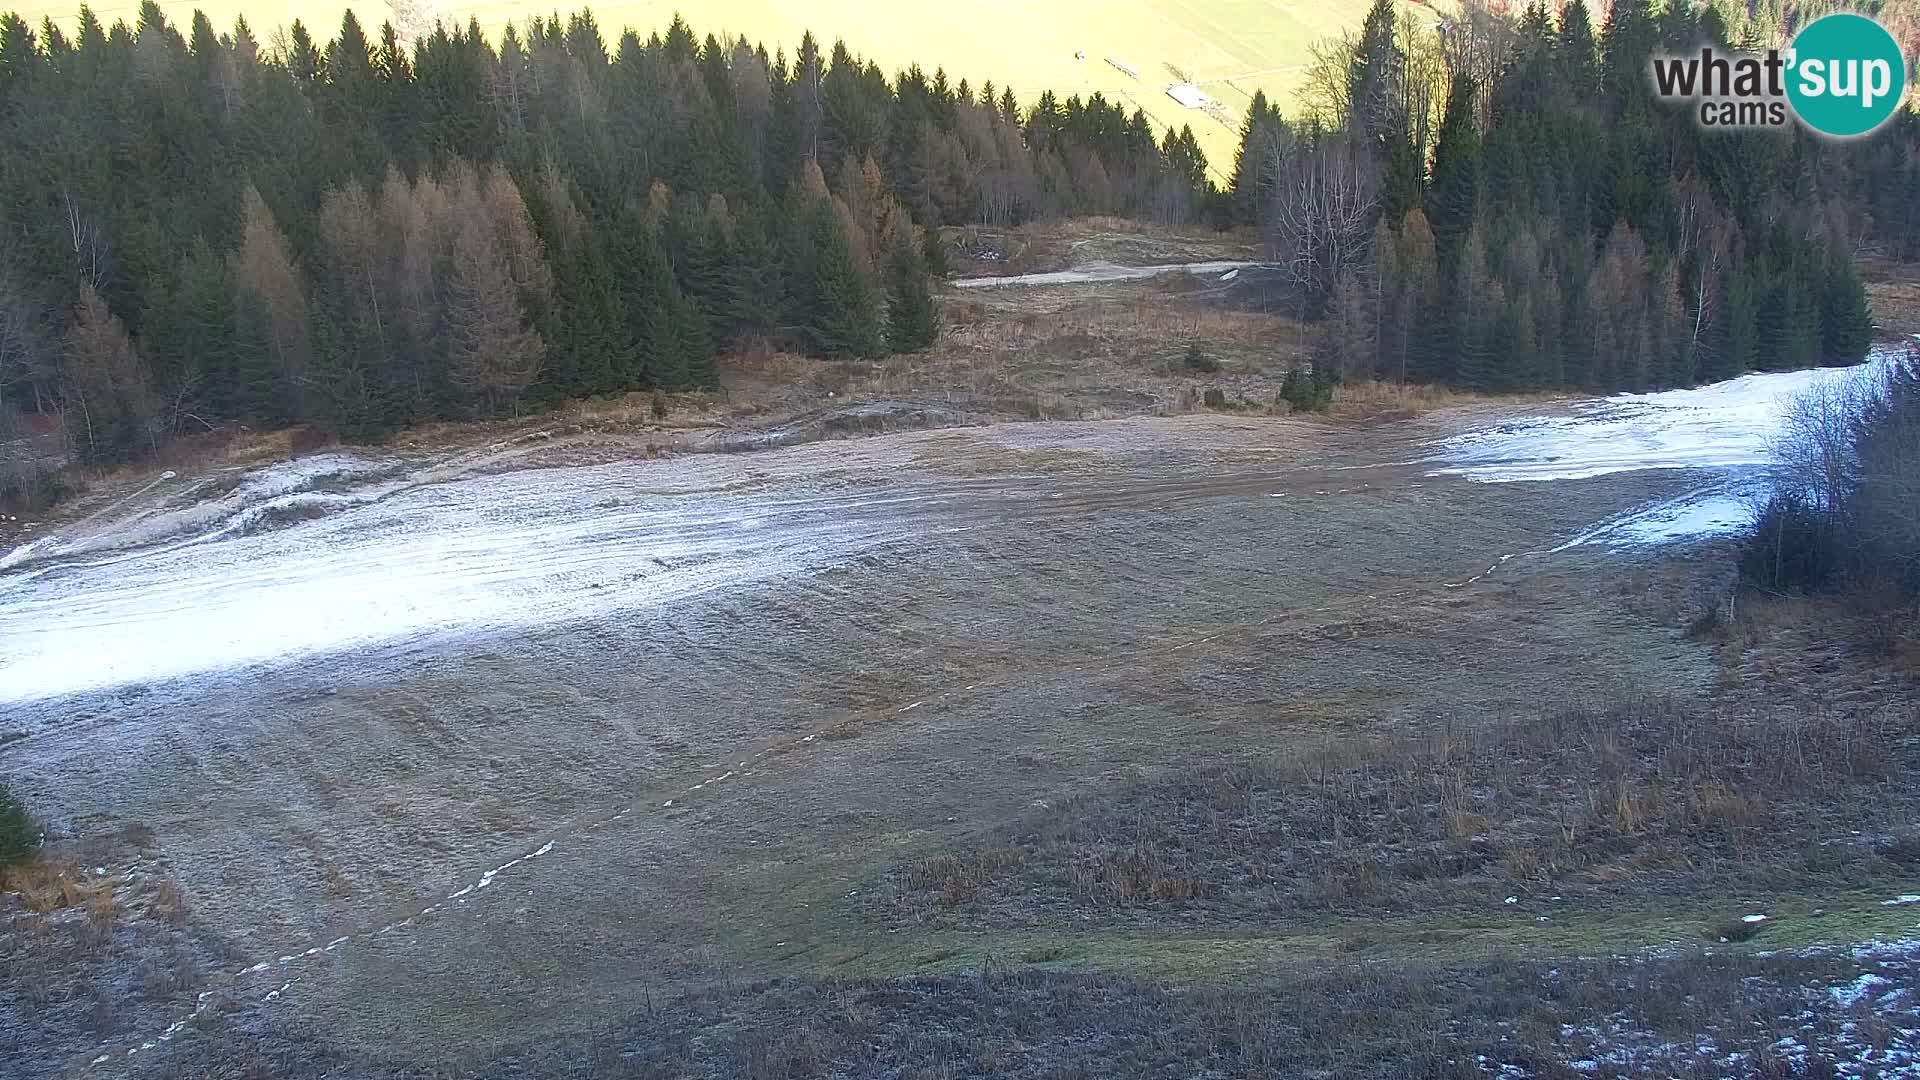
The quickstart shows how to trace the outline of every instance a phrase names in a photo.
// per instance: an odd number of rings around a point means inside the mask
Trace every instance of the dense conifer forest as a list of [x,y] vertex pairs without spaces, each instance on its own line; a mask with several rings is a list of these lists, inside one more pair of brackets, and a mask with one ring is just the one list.
[[1291,119],[1259,100],[1248,115],[1233,181],[1233,212],[1242,223],[1259,224],[1304,316],[1324,320],[1320,360],[1334,375],[1417,379],[1492,391],[1566,387],[1599,391],[1642,390],[1720,380],[1746,371],[1858,362],[1875,334],[1857,263],[1862,254],[1907,262],[1920,257],[1920,126],[1906,109],[1872,136],[1842,143],[1793,128],[1732,130],[1704,127],[1686,104],[1658,101],[1648,74],[1651,56],[1696,51],[1703,42],[1756,51],[1783,41],[1811,11],[1620,0],[1598,25],[1582,0],[1554,12],[1536,3],[1514,18],[1474,9],[1435,30],[1381,0],[1358,34],[1322,52],[1310,86],[1311,115]]
[[1881,133],[1845,144],[1794,131],[1715,132],[1652,96],[1646,58],[1705,40],[1762,44],[1797,15],[1623,0],[1598,20],[1579,1],[1509,17],[1475,5],[1437,25],[1378,2],[1358,35],[1324,46],[1295,116],[1256,97],[1226,184],[1217,187],[1190,129],[1165,133],[1098,94],[1019,106],[1010,91],[916,68],[891,74],[809,36],[792,50],[698,34],[678,17],[661,33],[607,35],[589,12],[533,19],[490,40],[476,24],[437,27],[410,43],[391,24],[371,33],[350,13],[326,42],[298,22],[264,41],[244,22],[218,29],[198,12],[182,27],[147,0],[135,23],[105,26],[83,7],[75,30],[0,20],[0,415],[60,414],[76,462],[137,459],[177,432],[302,423],[357,440],[426,420],[511,415],[585,394],[714,386],[717,355],[758,346],[842,359],[924,350],[939,338],[940,225],[1012,226],[1085,213],[1261,230],[1286,311],[1319,326],[1315,385],[1362,377],[1426,380],[1490,390],[1555,387],[1607,390],[1699,383],[1751,369],[1857,361],[1874,334],[1855,257],[1920,258],[1920,127],[1906,110]]
[[741,41],[699,40],[682,20],[647,40],[628,30],[610,45],[590,13],[534,20],[490,42],[476,26],[439,28],[410,46],[389,25],[370,37],[351,14],[324,45],[299,23],[268,46],[243,22],[221,34],[198,13],[183,31],[149,0],[135,25],[104,27],[83,8],[77,34],[0,20],[0,107],[10,151],[0,162],[0,394],[13,410],[63,410],[78,458],[103,462],[140,454],[169,433],[232,424],[313,423],[348,438],[368,438],[420,420],[505,414],[580,394],[713,385],[716,352],[756,343],[833,358],[925,349],[940,331],[932,283],[944,259],[929,225],[1097,213],[1189,219],[1209,189],[1190,131],[1156,142],[1146,119],[1095,97],[1020,113],[1009,93],[912,69],[892,79],[837,46],[825,55],[810,36],[790,56]]

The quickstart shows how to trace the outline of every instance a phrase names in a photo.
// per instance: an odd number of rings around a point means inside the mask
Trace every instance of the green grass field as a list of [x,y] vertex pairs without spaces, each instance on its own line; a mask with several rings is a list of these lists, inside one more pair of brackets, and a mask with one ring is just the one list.
[[[698,5],[679,0],[592,5],[610,44],[629,25],[645,33],[664,28],[680,10],[700,34],[738,35],[791,50],[809,28],[827,46],[836,38],[891,73],[911,63],[946,68],[951,78],[1012,88],[1024,104],[1050,88],[1061,96],[1099,92],[1144,109],[1159,127],[1191,123],[1217,173],[1230,170],[1240,120],[1256,88],[1283,102],[1300,82],[1313,43],[1358,25],[1368,6],[1366,0],[1057,0],[1041,5],[1004,0],[941,4],[899,4],[862,0],[713,0]],[[224,32],[243,12],[263,41],[277,28],[301,17],[318,36],[330,37],[346,5],[333,0],[212,0],[203,4],[163,2],[163,9],[183,27],[196,5]],[[437,3],[439,17],[460,21],[475,15],[491,33],[554,5],[523,0],[484,0],[478,3]],[[1214,113],[1177,104],[1165,91],[1179,79],[1176,68],[1221,105]],[[17,9],[35,26],[45,14],[70,25],[79,0],[27,0]],[[106,22],[137,17],[138,0],[105,0],[93,9]],[[371,30],[391,16],[386,3],[356,4],[356,13]],[[1137,79],[1107,62],[1111,57],[1138,72]]]

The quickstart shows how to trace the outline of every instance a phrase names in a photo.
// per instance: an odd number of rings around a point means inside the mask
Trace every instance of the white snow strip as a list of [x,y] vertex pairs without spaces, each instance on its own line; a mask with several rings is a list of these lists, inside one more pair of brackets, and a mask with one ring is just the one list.
[[44,542],[57,541],[57,537],[48,537],[38,541],[29,542],[18,546],[4,556],[0,556],[0,571],[25,562]]
[[1172,273],[1215,275],[1257,265],[1250,261],[1226,260],[1144,266],[1124,266],[1102,262],[1089,263],[1067,270],[1020,275],[955,279],[951,284],[962,289],[1020,286],[1064,285],[1141,280]]
[[1858,380],[1878,367],[1878,358],[1857,366],[1755,374],[1696,388],[1645,394],[1623,394],[1578,404],[1572,415],[1527,417],[1436,442],[1431,475],[1459,475],[1485,482],[1582,479],[1632,470],[1756,466],[1768,462],[1768,443],[1778,430],[1787,402],[1815,387]]
[[[89,556],[80,540],[7,557],[33,566],[0,574],[0,705],[285,662],[313,654],[373,647],[435,635],[509,630],[665,604],[836,564],[850,555],[914,536],[927,524],[898,507],[934,497],[921,491],[880,498],[816,495],[719,494],[731,462],[686,469],[688,492],[632,496],[643,462],[491,474],[437,483],[388,479],[343,493],[297,489],[321,481],[311,458],[298,478],[276,472],[246,480],[235,493],[155,518],[124,522],[94,540],[107,547]],[[335,458],[328,471],[350,471],[350,459]],[[173,538],[155,547],[142,539],[157,532]],[[277,514],[279,529],[255,528]],[[750,519],[781,527],[748,527]]]
[[1920,895],[1910,894],[1903,894],[1903,895],[1884,901],[1882,906],[1901,906],[1915,904],[1920,904]]
[[1599,522],[1549,551],[1555,553],[1586,545],[1626,548],[1735,532],[1748,526],[1769,488],[1763,471],[1790,400],[1815,388],[1855,382],[1871,376],[1885,360],[1878,354],[1856,367],[1755,374],[1703,387],[1646,394],[1625,394],[1578,403],[1568,415],[1532,416],[1435,442],[1428,476],[1457,475],[1479,482],[1567,481],[1638,470],[1696,469],[1720,474],[1715,480],[1674,497],[1652,502]]

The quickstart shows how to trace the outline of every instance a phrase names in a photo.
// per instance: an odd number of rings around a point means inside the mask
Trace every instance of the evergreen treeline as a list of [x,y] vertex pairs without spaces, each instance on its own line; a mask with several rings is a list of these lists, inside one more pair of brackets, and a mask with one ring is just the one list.
[[83,6],[75,35],[5,16],[0,24],[0,413],[62,411],[78,459],[103,462],[137,455],[171,433],[230,424],[310,423],[360,438],[424,419],[501,414],[579,394],[711,385],[715,350],[759,342],[824,356],[867,357],[928,347],[941,325],[930,282],[944,264],[933,226],[1099,213],[1189,221],[1213,192],[1190,130],[1156,141],[1146,118],[1100,98],[1043,99],[1023,116],[1010,93],[912,69],[891,80],[838,45],[825,56],[809,35],[790,58],[745,41],[699,40],[682,20],[645,41],[629,30],[609,47],[591,13],[532,20],[491,43],[475,24],[436,28],[410,46],[390,23],[370,38],[350,12],[328,43],[299,23],[264,47],[244,21],[221,34],[197,11],[183,33],[147,0],[135,25],[105,27]]
[[[1714,6],[1618,0],[1597,33],[1583,0],[1570,0],[1556,18],[1537,2],[1514,20],[1473,7],[1439,33],[1396,16],[1390,0],[1378,0],[1359,35],[1322,54],[1312,80],[1314,115],[1293,123],[1258,99],[1247,119],[1230,202],[1240,221],[1259,224],[1304,316],[1326,320],[1319,362],[1333,375],[1411,378],[1489,390],[1565,386],[1609,390],[1691,385],[1752,370],[1857,362],[1874,333],[1854,255],[1864,245],[1905,260],[1920,254],[1920,125],[1907,110],[1873,137],[1842,145],[1795,130],[1717,130],[1701,127],[1691,109],[1653,98],[1648,57],[1730,42],[1728,22]],[[1751,19],[1738,38],[1754,48],[1769,42]]]
[[1360,33],[1321,51],[1298,119],[1255,96],[1227,192],[1216,194],[1190,129],[1155,138],[1146,117],[1095,95],[1018,108],[1010,92],[912,68],[894,77],[807,36],[793,55],[695,34],[677,18],[663,35],[622,34],[610,49],[591,13],[536,19],[490,43],[477,27],[435,27],[412,44],[390,24],[370,38],[350,13],[325,44],[298,23],[264,47],[243,20],[223,35],[197,12],[183,34],[148,0],[136,24],[105,27],[83,7],[75,34],[0,16],[0,413],[61,413],[77,459],[107,462],[141,454],[172,433],[236,424],[312,423],[354,439],[433,418],[500,415],[588,393],[711,385],[717,351],[760,344],[844,358],[923,349],[938,335],[939,224],[1003,224],[1089,213],[1260,226],[1301,316],[1322,323],[1322,344],[1301,398],[1319,400],[1340,376],[1411,378],[1479,388],[1648,388],[1708,381],[1750,369],[1855,361],[1873,333],[1854,257],[1866,245],[1898,260],[1920,259],[1920,122],[1908,111],[1872,138],[1836,144],[1793,131],[1715,131],[1652,97],[1647,57],[1708,41],[1763,45],[1806,18],[1807,4],[1700,6],[1674,0],[1620,0],[1597,29],[1583,0],[1509,19],[1476,3],[1434,28],[1377,1]]

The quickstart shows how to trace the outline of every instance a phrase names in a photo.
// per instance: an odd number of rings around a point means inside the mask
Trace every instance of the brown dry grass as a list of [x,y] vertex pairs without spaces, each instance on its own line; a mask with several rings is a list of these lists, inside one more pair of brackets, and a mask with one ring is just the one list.
[[914,863],[896,878],[896,895],[880,904],[900,912],[956,911],[997,921],[1130,909],[1199,912],[1230,919],[1309,910],[1424,910],[1455,904],[1484,906],[1490,893],[1533,890],[1598,896],[1626,888],[1684,893],[1816,875],[1826,882],[1900,872],[1906,857],[1851,837],[1881,835],[1920,806],[1920,795],[1886,783],[1910,756],[1901,750],[1920,729],[1912,710],[1832,710],[1777,717],[1738,716],[1667,698],[1561,710],[1511,724],[1466,729],[1445,724],[1412,736],[1334,741],[1291,757],[1198,768],[1075,799],[972,850]]
[[1865,972],[1904,986],[1913,978],[1912,958],[1857,959],[1848,954],[1756,956],[1685,950],[1649,959],[1492,960],[1451,966],[1389,961],[1364,962],[1237,985],[1160,985],[1104,973],[1051,971],[995,961],[968,970],[890,979],[783,978],[757,981],[717,979],[701,990],[646,1003],[584,1035],[556,1033],[459,1067],[363,1058],[345,1047],[321,1052],[262,1038],[252,1024],[219,1026],[171,1047],[167,1077],[240,1076],[233,1063],[272,1058],[257,1074],[299,1080],[350,1074],[380,1080],[422,1076],[597,1078],[671,1076],[778,1078],[833,1076],[1048,1078],[1206,1076],[1441,1080],[1517,1073],[1558,1079],[1597,1074],[1571,1063],[1617,1054],[1597,1075],[1660,1077],[1894,1075],[1848,1067],[1863,1061],[1884,1061],[1914,1033],[1905,1011],[1845,1004],[1822,989],[1846,986]]
[[1920,331],[1920,266],[1888,262],[1884,260],[1869,260],[1862,263],[1867,295],[1881,338],[1903,338]]
[[1329,413],[1338,419],[1387,419],[1417,416],[1437,411],[1475,406],[1528,402],[1537,403],[1563,399],[1565,394],[1547,392],[1518,394],[1488,395],[1430,385],[1367,380],[1343,383],[1338,389]]
[[[1092,262],[1107,262],[1130,265],[1254,257],[1258,251],[1257,237],[1249,231],[1221,233],[1202,226],[1173,226],[1108,216],[1097,216],[1062,222],[1035,223],[1011,228],[966,226],[943,229],[951,268],[960,276],[1015,274],[1052,271]],[[998,259],[974,258],[974,252],[998,251]]]
[[0,869],[0,892],[18,894],[29,911],[44,913],[85,904],[92,910],[112,911],[115,903],[113,883],[93,876],[82,868],[70,862],[41,856]]

